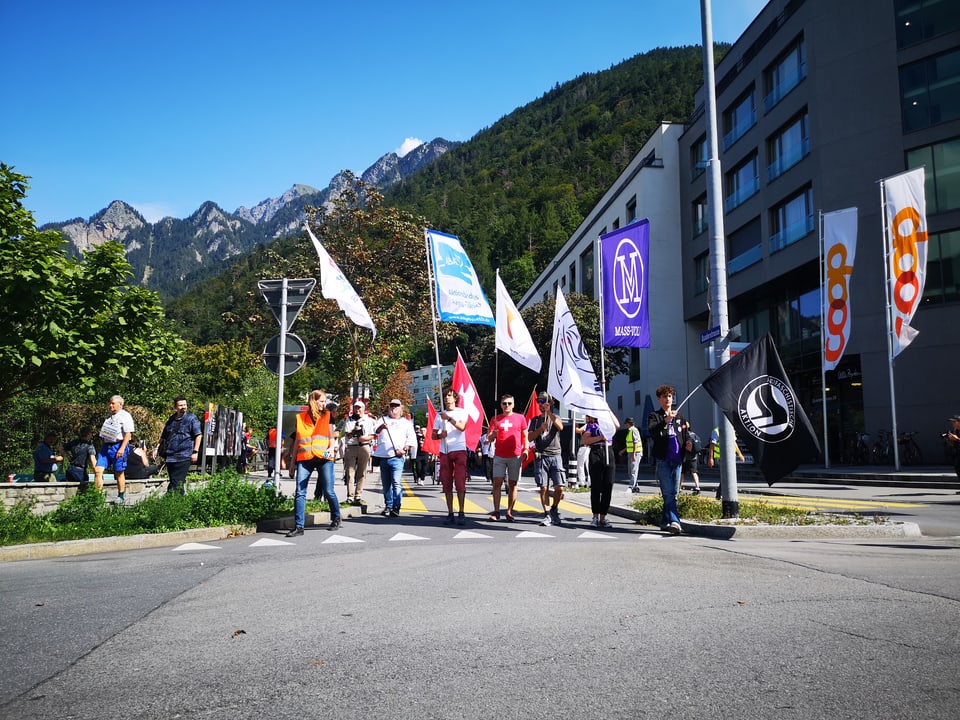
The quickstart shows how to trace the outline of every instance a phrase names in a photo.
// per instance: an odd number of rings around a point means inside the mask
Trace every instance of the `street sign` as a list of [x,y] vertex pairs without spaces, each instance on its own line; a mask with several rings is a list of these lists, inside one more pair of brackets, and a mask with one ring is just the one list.
[[[286,345],[284,368],[284,376],[292,375],[305,364],[306,347],[301,338],[294,334],[290,333],[285,335]],[[275,335],[266,344],[263,353],[263,361],[268,370],[277,375],[280,371],[280,335]]]
[[[310,295],[316,284],[316,280],[312,278],[298,279],[285,279],[258,281],[258,287],[271,309],[279,324],[283,324],[282,317],[286,316],[286,330],[290,329]],[[284,314],[283,292],[286,284],[286,311]]]
[[715,339],[720,337],[721,333],[721,329],[719,325],[717,325],[700,334],[700,343],[705,344]]

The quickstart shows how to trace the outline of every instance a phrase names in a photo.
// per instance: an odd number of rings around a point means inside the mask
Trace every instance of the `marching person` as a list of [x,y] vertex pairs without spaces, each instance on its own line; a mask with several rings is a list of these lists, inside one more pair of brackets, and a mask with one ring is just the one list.
[[656,473],[664,503],[661,525],[662,530],[678,535],[682,529],[679,520],[677,500],[684,452],[689,440],[689,423],[672,406],[675,395],[674,387],[668,385],[660,385],[655,392],[661,407],[648,415],[648,425],[653,442],[653,455],[656,460]]
[[353,405],[353,413],[346,418],[344,425],[345,446],[343,458],[344,480],[346,485],[347,493],[345,504],[352,503],[358,505],[362,505],[362,494],[365,476],[371,458],[371,444],[376,436],[374,429],[374,420],[366,412],[364,403],[360,400],[356,400]]
[[455,486],[459,505],[458,525],[465,525],[465,497],[467,474],[467,447],[464,432],[468,419],[467,410],[458,407],[459,395],[451,386],[444,391],[444,409],[436,416],[432,432],[432,439],[440,441],[439,468],[440,479],[449,514],[443,524],[454,524],[453,491]]
[[514,412],[514,399],[512,395],[504,394],[501,399],[502,412],[491,421],[487,436],[489,441],[495,442],[493,472],[493,494],[494,510],[489,519],[497,522],[500,518],[501,486],[506,478],[508,485],[508,504],[506,514],[507,523],[515,520],[513,512],[517,497],[517,483],[521,474],[522,462],[529,455],[527,425],[526,419],[522,414]]
[[590,527],[611,528],[612,524],[607,517],[612,498],[615,473],[615,459],[612,447],[612,440],[605,437],[596,418],[587,414],[581,436],[581,440],[584,446],[588,447],[589,453],[588,459],[592,518]]
[[[560,525],[559,503],[563,496],[563,489],[565,476],[562,462],[560,433],[563,429],[562,419],[554,413],[552,397],[546,392],[540,392],[537,401],[542,414],[531,419],[528,426],[528,440],[534,444],[536,454],[534,464],[535,481],[538,487],[544,515],[541,526]],[[549,502],[551,484],[553,489],[552,502]]]
[[401,480],[406,454],[416,443],[413,423],[403,416],[403,402],[395,398],[390,401],[388,414],[381,417],[375,429],[377,436],[377,445],[373,455],[380,459],[380,468],[384,499],[384,509],[381,515],[395,517],[399,516],[403,492]]
[[296,416],[296,431],[290,442],[288,450],[288,472],[290,477],[296,477],[295,509],[295,527],[287,533],[287,537],[301,536],[304,532],[306,496],[310,477],[315,469],[318,476],[317,484],[322,487],[322,493],[329,505],[331,521],[327,529],[333,531],[341,528],[341,517],[339,504],[334,488],[334,462],[336,441],[338,434],[333,424],[324,389],[316,389],[310,393],[307,407]]

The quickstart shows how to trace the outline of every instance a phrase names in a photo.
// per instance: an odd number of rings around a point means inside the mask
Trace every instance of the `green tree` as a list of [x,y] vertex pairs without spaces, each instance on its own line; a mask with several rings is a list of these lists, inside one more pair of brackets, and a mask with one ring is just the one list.
[[68,257],[63,237],[56,231],[38,232],[33,214],[24,207],[28,178],[0,163],[0,296],[4,310],[0,317],[0,363],[5,371],[0,379],[0,402],[22,393],[35,393],[62,384],[91,389],[99,377],[112,373],[124,379],[134,373],[142,380],[162,376],[175,356],[179,340],[165,327],[163,310],[156,294],[129,284],[130,268],[121,245],[109,242],[88,252],[81,262]]

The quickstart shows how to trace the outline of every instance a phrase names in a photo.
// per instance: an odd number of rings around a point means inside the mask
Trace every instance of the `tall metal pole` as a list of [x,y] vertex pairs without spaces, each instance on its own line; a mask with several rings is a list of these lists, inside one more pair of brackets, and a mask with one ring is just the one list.
[[282,428],[283,414],[286,346],[286,335],[288,296],[288,281],[286,277],[282,279],[280,318],[279,351],[278,394],[276,424],[276,444],[274,460],[274,471],[273,478],[274,486],[279,490],[282,448],[283,442],[282,438],[283,434]]
[[[711,0],[701,0],[701,12],[706,123],[709,157],[707,169],[707,191],[710,233],[710,263],[713,312],[721,331],[720,362],[726,362],[729,358],[729,328],[727,299],[725,249],[723,215],[722,172],[719,158],[713,46]],[[719,425],[722,512],[724,518],[737,518],[739,514],[734,431],[726,417],[721,414]]]

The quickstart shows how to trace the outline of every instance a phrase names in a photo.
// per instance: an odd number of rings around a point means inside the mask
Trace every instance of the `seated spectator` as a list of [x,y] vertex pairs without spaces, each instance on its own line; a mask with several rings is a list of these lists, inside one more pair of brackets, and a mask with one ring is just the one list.
[[158,465],[150,463],[147,453],[140,443],[134,438],[130,441],[134,448],[130,453],[128,457],[126,476],[127,479],[144,479],[152,477],[158,472]]
[[63,463],[63,457],[56,453],[55,447],[57,443],[58,435],[53,431],[47,431],[43,440],[37,447],[34,453],[34,482],[57,482],[56,474],[59,468],[58,463]]

